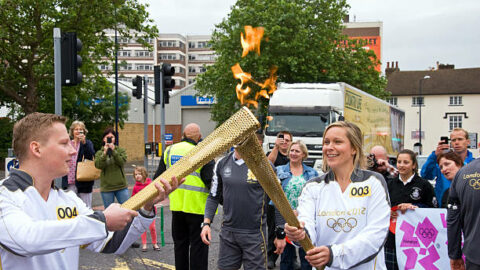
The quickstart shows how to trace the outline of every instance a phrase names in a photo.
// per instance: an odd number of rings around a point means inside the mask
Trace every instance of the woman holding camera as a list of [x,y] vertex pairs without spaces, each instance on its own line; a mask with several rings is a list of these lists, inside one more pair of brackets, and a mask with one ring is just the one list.
[[331,124],[326,128],[323,138],[323,168],[326,174],[308,181],[303,188],[298,201],[298,219],[302,225],[300,229],[286,223],[285,230],[288,239],[295,241],[303,240],[308,233],[315,247],[308,251],[305,257],[310,264],[317,268],[325,265],[332,269],[354,269],[358,270],[385,269],[383,245],[387,235],[389,223],[390,209],[385,181],[381,175],[375,172],[363,170],[365,159],[363,151],[363,137],[360,129],[353,123],[339,121]]
[[85,159],[92,160],[95,154],[93,143],[89,140],[85,138],[88,131],[82,121],[74,121],[71,125],[69,130],[69,134],[72,139],[71,144],[76,151],[76,155],[71,157],[72,158],[69,164],[70,169],[68,174],[62,178],[62,188],[65,189],[70,190],[76,193],[78,197],[84,201],[87,206],[91,208],[92,198],[92,188],[95,181],[79,182],[76,179],[77,164]]
[[[397,177],[388,181],[388,189],[392,207],[391,215],[392,227],[398,216],[398,210],[403,214],[408,210],[412,210],[418,207],[433,208],[435,201],[435,197],[433,186],[426,180],[420,177],[417,172],[418,166],[416,155],[412,150],[404,149],[397,156],[397,167],[399,174]],[[390,230],[385,247],[385,256],[387,269],[392,270],[398,269],[396,256],[395,237],[394,232]]]
[[104,207],[106,208],[117,198],[118,203],[122,204],[124,202],[129,198],[128,186],[123,168],[127,158],[126,150],[115,145],[115,134],[113,128],[107,128],[103,134],[103,149],[96,152],[95,159],[95,167],[101,170],[100,185],[101,196],[104,203]]

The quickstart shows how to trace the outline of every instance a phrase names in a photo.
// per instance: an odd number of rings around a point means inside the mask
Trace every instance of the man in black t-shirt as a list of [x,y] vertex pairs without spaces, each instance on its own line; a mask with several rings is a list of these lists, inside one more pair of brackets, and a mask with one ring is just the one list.
[[275,142],[274,149],[273,147],[272,151],[267,154],[268,159],[275,165],[273,166],[278,166],[287,164],[289,162],[288,155],[288,150],[291,144],[293,139],[292,134],[287,131],[282,131],[277,134],[277,138]]
[[[275,167],[287,164],[289,161],[288,154],[288,150],[291,144],[293,139],[292,134],[287,131],[282,131],[277,134],[277,138],[275,142],[274,148],[267,154],[267,158],[273,163]],[[269,204],[267,210],[268,241],[268,268],[272,270],[275,266],[275,263],[279,255],[274,253],[276,249],[274,244],[275,234],[275,207]]]

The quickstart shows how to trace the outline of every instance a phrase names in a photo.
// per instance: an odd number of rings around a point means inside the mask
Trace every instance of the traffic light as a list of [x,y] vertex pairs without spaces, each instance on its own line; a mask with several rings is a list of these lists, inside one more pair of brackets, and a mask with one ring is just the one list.
[[132,83],[135,87],[132,91],[132,95],[138,99],[141,99],[142,97],[142,77],[137,75],[136,77],[132,79]]
[[162,65],[163,81],[163,100],[164,104],[168,104],[169,102],[169,93],[175,85],[175,81],[176,80],[172,79],[172,74],[173,76],[175,72],[175,68],[170,65],[171,64],[165,63]]
[[161,71],[160,66],[156,65],[154,67],[154,86],[155,100],[155,104],[161,104],[161,90],[160,77]]
[[75,32],[66,32],[68,33],[63,33],[61,41],[61,77],[63,86],[73,86],[78,84],[82,82],[82,73],[78,70],[82,63],[82,58],[77,53],[82,49],[82,43],[80,39],[78,39]]

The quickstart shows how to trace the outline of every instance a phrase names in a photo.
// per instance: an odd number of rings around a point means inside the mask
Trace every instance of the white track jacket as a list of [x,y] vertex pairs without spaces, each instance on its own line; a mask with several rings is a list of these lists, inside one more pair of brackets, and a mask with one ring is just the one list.
[[329,246],[331,253],[330,265],[325,269],[366,269],[370,270],[377,269],[386,269],[384,258],[383,246],[387,238],[390,216],[390,205],[387,187],[383,177],[379,174],[374,172],[355,169],[351,177],[352,182],[342,194],[339,183],[334,180],[334,175],[331,171],[320,177],[312,179],[306,183],[299,198],[299,202],[297,210],[299,214],[298,219],[305,222],[305,228],[315,246]]
[[90,209],[74,193],[51,188],[48,200],[44,200],[33,186],[33,180],[27,173],[19,170],[14,170],[9,177],[0,181],[0,269],[63,269],[78,269],[79,263],[79,251],[80,245],[96,252],[122,254],[152,223],[153,217],[143,217],[140,213],[123,231],[111,232],[106,230],[105,217],[102,212],[95,212]]

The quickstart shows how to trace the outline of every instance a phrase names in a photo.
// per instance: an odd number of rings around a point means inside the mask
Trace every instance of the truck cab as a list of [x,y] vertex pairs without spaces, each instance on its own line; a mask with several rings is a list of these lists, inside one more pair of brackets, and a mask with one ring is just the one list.
[[264,150],[267,153],[273,149],[275,142],[277,133],[281,131],[289,131],[293,136],[293,141],[301,140],[306,144],[309,156],[305,163],[320,172],[322,165],[322,138],[325,128],[331,123],[337,121],[342,114],[343,102],[343,96],[338,85],[334,84],[321,84],[317,83],[313,84],[304,83],[296,84],[290,84],[280,83],[277,89],[270,99],[268,114],[269,114],[269,120],[265,129]]

